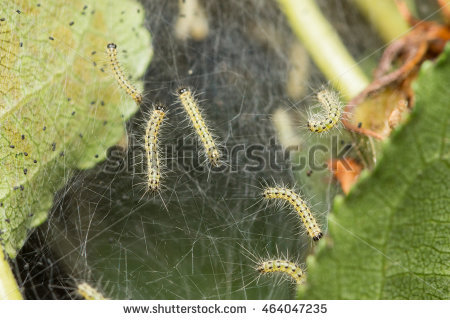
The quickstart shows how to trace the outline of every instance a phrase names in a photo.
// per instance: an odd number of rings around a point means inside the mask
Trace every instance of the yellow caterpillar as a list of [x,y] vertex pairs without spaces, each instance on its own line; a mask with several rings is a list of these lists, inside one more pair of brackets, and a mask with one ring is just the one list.
[[300,196],[290,189],[278,187],[269,187],[264,190],[263,195],[264,199],[282,199],[287,201],[293,206],[295,210],[301,218],[303,223],[305,226],[309,235],[314,241],[318,241],[323,235],[320,228],[317,223],[310,210],[303,199]]
[[285,260],[268,260],[259,264],[256,270],[262,274],[277,272],[286,274],[293,278],[297,284],[302,284],[304,280],[305,276],[303,270],[299,266],[292,262]]
[[152,192],[157,191],[160,187],[160,179],[161,175],[160,170],[160,162],[158,152],[158,135],[160,128],[165,116],[164,105],[156,105],[149,118],[147,122],[146,130],[145,135],[145,145],[144,147],[146,152],[147,160],[148,187]]
[[145,149],[147,157],[148,188],[152,191],[156,191],[160,188],[161,170],[159,161],[158,148],[158,136],[159,130],[166,114],[163,105],[156,105],[151,114],[147,122],[147,127],[145,131]]
[[207,127],[199,110],[198,104],[192,93],[190,89],[183,87],[178,90],[179,99],[184,108],[189,116],[192,123],[202,143],[206,153],[210,162],[214,166],[219,166],[220,153],[217,148],[214,140]]
[[342,105],[336,92],[328,90],[323,90],[317,93],[317,98],[320,104],[323,108],[325,112],[324,114],[317,114],[311,115],[308,119],[307,125],[310,131],[318,133],[326,132],[333,128],[337,124],[340,119],[341,115]]
[[109,300],[102,295],[102,294],[85,282],[83,282],[77,285],[77,293],[86,300]]
[[117,45],[113,43],[109,43],[107,46],[107,51],[109,58],[110,65],[116,79],[120,87],[122,87],[126,92],[137,104],[141,104],[142,100],[142,95],[127,79],[121,68],[117,58]]

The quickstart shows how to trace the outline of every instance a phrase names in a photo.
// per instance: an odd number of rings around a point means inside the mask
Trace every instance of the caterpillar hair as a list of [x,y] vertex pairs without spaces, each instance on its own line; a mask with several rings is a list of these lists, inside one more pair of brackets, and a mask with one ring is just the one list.
[[212,165],[216,167],[220,165],[220,153],[212,136],[203,118],[199,109],[197,100],[195,99],[191,90],[185,87],[183,87],[177,90],[180,101],[188,115],[201,141],[209,160]]
[[166,114],[164,105],[159,104],[155,106],[148,119],[145,134],[145,148],[147,160],[148,186],[149,190],[153,192],[157,191],[160,187],[161,171],[160,165],[160,161],[158,146],[158,136],[160,129],[162,123]]
[[297,194],[294,191],[287,188],[277,187],[269,187],[264,190],[263,195],[264,199],[280,199],[288,201],[293,207],[302,220],[302,221],[306,228],[308,233],[313,240],[317,241],[322,238],[323,234],[305,201]]
[[296,264],[292,262],[285,260],[269,260],[261,262],[256,269],[260,274],[264,274],[278,272],[283,273],[288,275],[298,284],[303,284],[305,277],[305,275],[302,269]]
[[142,95],[127,79],[125,75],[120,66],[117,56],[117,45],[113,43],[109,43],[107,46],[107,54],[108,52],[110,66],[118,83],[120,87],[124,89],[127,94],[139,105],[142,103]]

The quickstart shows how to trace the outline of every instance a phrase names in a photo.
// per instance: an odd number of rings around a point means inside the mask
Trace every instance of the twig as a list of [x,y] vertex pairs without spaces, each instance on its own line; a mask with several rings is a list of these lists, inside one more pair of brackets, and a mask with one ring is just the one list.
[[361,12],[370,22],[378,32],[383,40],[388,43],[407,33],[409,27],[408,25],[397,8],[394,1],[390,0],[379,0],[375,1],[369,0],[352,0]]
[[369,84],[368,80],[355,61],[350,55],[333,28],[321,13],[314,0],[277,0],[288,19],[294,32],[304,45],[316,64],[336,89],[338,89],[346,99],[353,98]]

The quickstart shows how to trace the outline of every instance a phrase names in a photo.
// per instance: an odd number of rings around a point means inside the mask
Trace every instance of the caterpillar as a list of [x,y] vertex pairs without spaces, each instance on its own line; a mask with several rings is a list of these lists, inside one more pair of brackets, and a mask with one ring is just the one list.
[[77,285],[77,294],[84,298],[86,300],[109,300],[103,296],[103,294],[98,291],[87,283],[83,282]]
[[120,87],[122,87],[126,92],[138,105],[142,103],[142,95],[127,79],[124,73],[121,68],[117,58],[117,45],[113,43],[109,43],[107,46],[107,51],[109,58],[110,65],[116,79]]
[[160,128],[165,116],[165,109],[163,105],[157,104],[151,113],[147,123],[145,135],[145,148],[147,159],[148,187],[152,192],[157,191],[160,187],[160,179],[161,175],[160,170],[160,162],[158,152],[158,135]]
[[179,99],[184,108],[188,115],[200,139],[211,164],[214,166],[219,166],[220,154],[215,142],[207,127],[199,110],[198,104],[192,93],[190,89],[183,87],[178,89],[178,93]]
[[261,274],[265,274],[269,273],[278,272],[286,274],[293,278],[297,284],[302,284],[305,278],[305,275],[302,269],[296,264],[292,262],[285,260],[267,260],[259,264],[256,270]]
[[326,114],[317,114],[311,115],[308,119],[307,127],[308,127],[310,131],[318,133],[326,132],[333,128],[338,122],[341,116],[342,105],[339,98],[337,93],[333,91],[329,90],[322,90],[317,93],[317,99],[324,110]]
[[282,199],[287,201],[293,206],[295,210],[301,218],[303,223],[305,226],[310,237],[315,241],[317,241],[322,238],[323,235],[320,228],[317,223],[306,203],[301,197],[292,190],[286,188],[278,187],[269,187],[264,190],[263,195],[264,199]]

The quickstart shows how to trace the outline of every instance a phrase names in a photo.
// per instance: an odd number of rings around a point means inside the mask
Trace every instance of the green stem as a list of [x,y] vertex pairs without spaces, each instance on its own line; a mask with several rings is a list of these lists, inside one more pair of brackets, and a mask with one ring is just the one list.
[[0,300],[21,300],[23,299],[14,276],[10,268],[10,266],[4,254],[2,246],[0,244]]
[[388,43],[396,39],[407,32],[409,28],[408,24],[398,10],[393,0],[379,0],[375,1],[371,0],[352,0],[362,13],[370,22],[378,32],[383,40]]
[[294,32],[304,45],[316,64],[334,87],[340,91],[344,98],[349,99],[355,96],[368,85],[368,80],[357,64],[348,52],[335,31],[322,14],[319,9],[314,0],[277,0],[288,19]]

